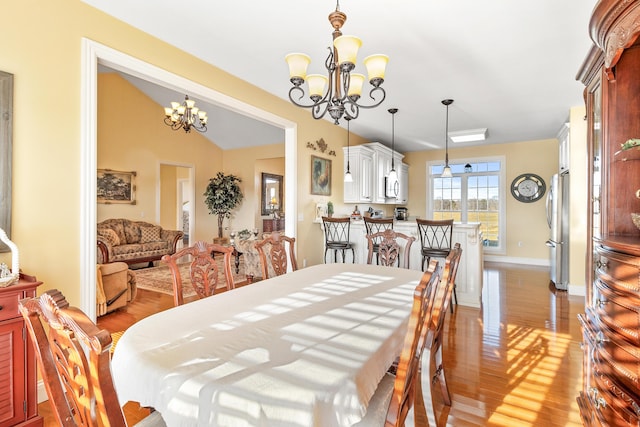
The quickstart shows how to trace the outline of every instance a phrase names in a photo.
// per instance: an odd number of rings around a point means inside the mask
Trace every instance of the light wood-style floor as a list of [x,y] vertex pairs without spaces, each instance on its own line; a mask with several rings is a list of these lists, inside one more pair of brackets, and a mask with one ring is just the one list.
[[[548,268],[486,263],[484,272],[483,307],[479,309],[457,306],[453,315],[448,312],[446,338],[444,348],[445,368],[453,404],[449,411],[443,408],[438,395],[434,395],[437,416],[442,425],[461,427],[468,426],[548,426],[577,427],[582,425],[575,399],[581,387],[582,353],[580,348],[581,334],[576,316],[583,311],[583,297],[571,297],[549,285]],[[98,325],[112,332],[125,330],[131,324],[153,313],[172,307],[172,297],[140,289],[136,302],[125,308],[98,319]],[[124,408],[130,426],[146,414],[137,404],[129,403]],[[56,426],[48,402],[39,404],[40,413],[45,416],[45,426]],[[431,426],[437,425],[430,415]]]

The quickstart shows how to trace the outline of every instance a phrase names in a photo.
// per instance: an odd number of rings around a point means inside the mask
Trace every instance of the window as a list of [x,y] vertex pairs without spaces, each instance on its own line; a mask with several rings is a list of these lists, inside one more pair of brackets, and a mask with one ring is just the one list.
[[428,217],[435,219],[452,219],[459,222],[480,222],[483,239],[483,243],[486,252],[501,253],[504,249],[504,208],[505,202],[504,179],[504,158],[485,158],[467,162],[458,160],[457,163],[450,163],[453,177],[447,178],[440,177],[444,166],[441,162],[427,164],[428,176],[427,213]]

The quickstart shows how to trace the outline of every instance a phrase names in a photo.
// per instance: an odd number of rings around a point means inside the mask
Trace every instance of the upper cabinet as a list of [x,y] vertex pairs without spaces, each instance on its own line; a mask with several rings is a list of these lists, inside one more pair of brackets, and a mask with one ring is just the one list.
[[344,203],[373,203],[373,165],[374,151],[362,145],[351,147],[350,149],[344,148],[344,170],[347,171],[347,162],[353,179],[352,182],[344,182]]
[[353,182],[344,182],[344,203],[400,204],[407,203],[408,189],[408,165],[401,163],[404,155],[396,151],[393,156],[393,163],[399,179],[395,182],[389,182],[387,178],[392,164],[392,150],[377,141],[344,149],[344,168],[346,172],[348,160]]
[[567,121],[562,127],[557,136],[559,143],[559,171],[561,174],[569,171],[570,151],[570,139],[569,124]]

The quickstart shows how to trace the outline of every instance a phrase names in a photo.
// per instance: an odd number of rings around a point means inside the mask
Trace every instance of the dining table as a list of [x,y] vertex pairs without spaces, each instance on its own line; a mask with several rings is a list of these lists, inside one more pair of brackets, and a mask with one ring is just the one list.
[[132,401],[159,411],[168,426],[208,426],[347,427],[360,421],[380,381],[401,351],[411,310],[413,293],[422,276],[420,271],[374,265],[348,264],[315,265],[168,309],[143,319],[129,327],[118,341],[112,360],[112,373],[120,404]]

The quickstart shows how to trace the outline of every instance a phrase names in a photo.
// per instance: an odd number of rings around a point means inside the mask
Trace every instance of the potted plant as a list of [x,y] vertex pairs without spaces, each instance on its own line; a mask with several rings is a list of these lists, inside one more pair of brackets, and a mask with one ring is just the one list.
[[243,181],[238,177],[233,175],[226,175],[219,171],[214,178],[211,178],[204,194],[205,198],[205,203],[208,208],[210,214],[218,215],[218,239],[222,241],[223,233],[223,224],[224,218],[229,218],[233,209],[239,205],[243,198],[242,192],[238,184]]
[[332,202],[330,200],[327,204],[327,213],[329,217],[332,217],[334,212],[334,206]]

